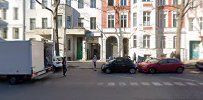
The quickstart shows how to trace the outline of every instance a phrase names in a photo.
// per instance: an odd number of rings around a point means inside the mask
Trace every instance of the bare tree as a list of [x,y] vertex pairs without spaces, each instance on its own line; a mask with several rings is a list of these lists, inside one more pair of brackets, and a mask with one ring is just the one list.
[[[201,0],[176,0],[177,2],[176,4],[170,5],[164,5],[158,6],[158,9],[161,9],[165,7],[170,7],[175,8],[173,9],[177,11],[177,20],[178,18],[177,22],[176,37],[176,58],[180,59],[181,42],[181,31],[183,27],[184,18],[186,14],[187,14],[189,10],[197,8],[200,4],[199,1]],[[179,1],[181,2],[178,2]]]
[[37,1],[39,0],[36,0],[36,2],[46,9],[52,13],[53,17],[53,27],[52,25],[53,31],[53,39],[56,55],[57,56],[59,56],[59,47],[58,32],[58,23],[57,18],[58,20],[58,14],[57,16],[58,12],[58,7],[60,3],[60,0],[52,0],[54,1],[53,6],[53,8],[49,8],[43,4],[44,3]]

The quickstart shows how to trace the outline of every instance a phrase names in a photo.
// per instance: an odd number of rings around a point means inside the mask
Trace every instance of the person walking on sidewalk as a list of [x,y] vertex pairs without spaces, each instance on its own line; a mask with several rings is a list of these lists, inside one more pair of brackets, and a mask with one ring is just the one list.
[[96,66],[97,58],[95,54],[92,60],[94,66],[93,70],[94,69],[95,72],[96,70]]
[[62,67],[63,75],[65,78],[67,70],[66,61],[66,57],[63,57],[62,60]]

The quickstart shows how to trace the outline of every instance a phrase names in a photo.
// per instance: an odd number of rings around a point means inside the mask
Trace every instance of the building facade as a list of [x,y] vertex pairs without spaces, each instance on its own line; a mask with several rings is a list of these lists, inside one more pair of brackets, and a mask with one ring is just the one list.
[[4,39],[5,40],[11,41],[20,40],[24,40],[25,36],[24,38],[24,17],[25,19],[24,12],[25,8],[24,10],[25,1],[23,0],[12,0],[14,1],[8,0],[1,0],[0,3],[0,38]]

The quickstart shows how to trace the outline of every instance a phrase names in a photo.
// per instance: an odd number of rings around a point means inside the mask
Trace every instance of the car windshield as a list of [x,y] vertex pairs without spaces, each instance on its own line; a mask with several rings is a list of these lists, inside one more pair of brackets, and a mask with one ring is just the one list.
[[156,63],[160,60],[159,59],[153,58],[149,59],[146,59],[145,62],[150,63]]

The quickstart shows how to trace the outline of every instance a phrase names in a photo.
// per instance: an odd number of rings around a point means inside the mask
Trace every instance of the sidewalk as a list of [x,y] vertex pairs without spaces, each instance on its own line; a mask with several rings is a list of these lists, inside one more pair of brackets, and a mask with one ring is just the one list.
[[[71,68],[80,68],[85,69],[85,68],[89,69],[93,68],[93,64],[91,60],[87,61],[67,61],[68,66]],[[102,64],[106,63],[102,61],[97,61],[97,68],[101,68]]]

